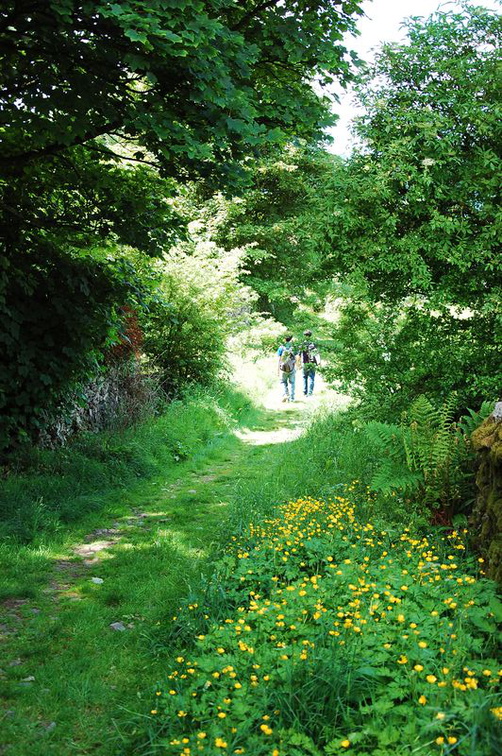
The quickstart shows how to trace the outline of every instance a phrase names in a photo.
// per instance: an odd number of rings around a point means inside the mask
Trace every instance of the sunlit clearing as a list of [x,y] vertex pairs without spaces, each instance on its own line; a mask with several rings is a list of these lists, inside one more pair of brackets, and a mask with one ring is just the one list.
[[239,430],[235,430],[235,435],[243,442],[250,445],[255,445],[259,446],[286,443],[296,439],[302,434],[302,427],[296,428],[284,428],[268,431],[254,431],[249,429]]

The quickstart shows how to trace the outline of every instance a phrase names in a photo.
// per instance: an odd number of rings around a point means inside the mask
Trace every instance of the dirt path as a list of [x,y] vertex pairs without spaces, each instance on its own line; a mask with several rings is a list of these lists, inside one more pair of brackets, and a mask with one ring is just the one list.
[[189,525],[192,517],[197,521],[203,521],[215,507],[221,511],[232,497],[232,490],[240,479],[250,471],[259,475],[263,459],[269,455],[270,447],[291,442],[300,436],[314,413],[321,406],[337,400],[337,395],[327,389],[319,379],[319,387],[315,396],[307,398],[302,395],[292,403],[283,403],[276,385],[264,392],[262,409],[257,422],[250,426],[235,430],[234,435],[238,442],[228,446],[222,459],[210,455],[200,466],[167,485],[158,484],[160,489],[153,502],[145,502],[144,507],[131,509],[130,514],[88,534],[83,543],[75,544],[70,553],[56,563],[56,570],[64,571],[67,566],[71,574],[76,559],[81,558],[81,567],[95,568],[101,560],[110,556],[115,548],[132,539],[136,542],[153,538],[157,527],[164,532],[170,529],[165,525],[180,520],[178,510],[180,505],[189,507],[188,518],[185,524]]
[[300,436],[313,410],[327,398],[321,389],[317,398],[301,399],[293,404],[283,404],[276,386],[263,393],[263,406],[254,423],[231,434],[199,458],[181,465],[179,477],[139,484],[132,506],[118,516],[105,520],[80,540],[58,553],[38,555],[43,572],[30,563],[34,581],[39,583],[30,596],[4,602],[0,629],[3,633],[3,662],[0,671],[0,685],[6,701],[1,725],[7,736],[0,752],[13,756],[66,756],[73,753],[115,756],[120,753],[120,739],[129,716],[115,718],[110,712],[136,712],[143,708],[140,698],[163,672],[163,659],[156,649],[164,649],[163,630],[183,598],[188,596],[204,571],[210,571],[209,559],[213,544],[222,540],[229,502],[234,500],[239,487],[260,478],[280,447]]

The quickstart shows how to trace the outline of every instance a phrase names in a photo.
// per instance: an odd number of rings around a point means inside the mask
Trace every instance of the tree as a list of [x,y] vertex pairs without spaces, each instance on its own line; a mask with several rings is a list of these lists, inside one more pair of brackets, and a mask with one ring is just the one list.
[[360,270],[375,293],[396,299],[414,292],[428,296],[433,292],[460,305],[487,301],[487,293],[500,285],[497,262],[500,224],[499,182],[500,157],[498,153],[500,119],[498,50],[502,29],[500,17],[480,9],[466,9],[460,14],[438,14],[425,21],[411,19],[408,44],[384,46],[374,65],[363,78],[359,87],[361,103],[367,111],[355,126],[363,146],[350,162],[341,188],[338,176],[334,178],[330,199],[334,211],[330,228],[332,238],[338,240],[341,225],[346,244],[332,244],[333,263],[345,269]]
[[[24,363],[32,384],[16,400],[15,370],[0,375],[4,411],[20,401],[5,442],[39,415],[42,374],[61,392],[64,387],[57,374],[61,367],[47,342],[43,364],[30,360],[39,335],[25,305],[34,294],[38,324],[58,312],[63,335],[65,315],[82,314],[84,307],[74,292],[87,292],[89,283],[77,259],[84,254],[87,266],[93,265],[87,249],[118,242],[132,246],[156,256],[180,236],[179,217],[168,200],[176,192],[172,181],[204,176],[220,186],[236,186],[245,172],[245,162],[263,146],[294,136],[318,138],[331,118],[328,98],[315,94],[312,81],[347,80],[351,65],[345,48],[340,42],[344,33],[354,29],[354,17],[361,13],[358,0],[299,0],[286,4],[277,0],[209,0],[152,0],[147,4],[138,0],[49,0],[45,2],[7,0],[0,9],[1,112],[0,201],[4,258],[0,272],[0,342],[5,347],[4,362]],[[97,262],[95,276],[104,276],[110,286],[96,286],[84,318],[96,324],[86,330],[95,340],[82,339],[82,353],[68,344],[66,377],[73,380],[87,373],[88,353],[99,354],[106,337],[101,322],[115,323],[114,310],[125,303],[122,282],[115,288],[116,298],[109,294],[116,278],[105,275]],[[43,292],[47,279],[52,279],[50,302]]]
[[[371,302],[378,302],[377,320],[393,323],[393,336],[381,348],[380,380],[389,377],[397,338],[403,350],[407,334],[408,352],[399,369],[408,365],[407,388],[422,374],[424,388],[457,388],[466,402],[478,403],[500,383],[500,346],[502,334],[500,255],[500,152],[499,52],[502,20],[495,14],[465,5],[461,13],[437,13],[426,20],[412,19],[408,24],[408,42],[402,45],[385,45],[360,82],[360,99],[366,111],[355,126],[362,145],[345,166],[334,173],[325,195],[326,269],[360,285]],[[407,390],[400,395],[405,404],[411,398]],[[392,378],[394,392],[404,385]],[[367,335],[374,329],[367,320]]]
[[28,0],[20,4],[12,0],[4,3],[0,16],[0,48],[2,52],[2,100],[4,145],[1,165],[8,172],[17,173],[34,160],[59,154],[78,144],[90,144],[97,150],[96,140],[106,134],[119,134],[139,143],[134,159],[145,160],[145,149],[158,160],[164,171],[176,176],[213,171],[226,179],[239,168],[236,162],[248,156],[258,145],[285,135],[320,136],[323,127],[332,120],[328,99],[315,94],[311,84],[316,76],[324,83],[347,78],[350,70],[345,48],[340,42],[344,33],[354,29],[354,16],[361,13],[357,0],[296,0],[287,4],[274,0],[235,2],[231,0],[179,0],[169,3],[153,0],[147,4],[134,0],[111,3],[98,0],[51,0],[43,4]]
[[[208,230],[210,238],[227,250],[237,247],[245,248],[246,281],[259,295],[258,305],[261,310],[270,312],[281,321],[290,319],[298,301],[305,302],[307,288],[321,290],[320,272],[323,260],[319,243],[321,238],[318,225],[322,190],[340,159],[321,149],[303,144],[290,144],[283,148],[272,148],[254,165],[251,184],[245,192],[229,199],[218,193],[208,200],[194,195],[191,211]],[[314,301],[323,301],[318,292],[314,296]]]

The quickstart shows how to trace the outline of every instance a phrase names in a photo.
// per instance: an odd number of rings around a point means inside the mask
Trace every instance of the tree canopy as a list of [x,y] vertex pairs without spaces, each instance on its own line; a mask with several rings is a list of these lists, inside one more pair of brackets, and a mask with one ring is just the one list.
[[[328,97],[320,95],[315,83],[346,82],[351,74],[351,58],[341,40],[346,31],[355,31],[355,19],[361,12],[358,0],[296,0],[288,4],[277,0],[152,0],[147,4],[138,0],[49,0],[45,3],[7,0],[0,9],[0,137],[0,201],[3,254],[0,270],[0,343],[4,352],[0,372],[0,410],[8,419],[0,444],[8,445],[19,433],[37,429],[42,412],[56,405],[69,382],[86,378],[117,325],[117,315],[142,284],[137,264],[126,266],[120,244],[155,257],[163,253],[183,235],[183,219],[171,199],[189,179],[204,178],[207,184],[229,192],[242,185],[248,166],[260,151],[294,138],[322,139],[324,127],[333,120]],[[80,321],[82,325],[81,351],[78,347]],[[39,330],[44,321],[55,327]]]
[[426,19],[410,19],[408,26],[408,41],[401,45],[384,45],[374,64],[361,79],[359,86],[360,100],[365,112],[355,127],[362,146],[348,162],[347,170],[333,174],[332,190],[327,194],[328,241],[333,271],[360,272],[375,294],[395,299],[415,293],[460,306],[481,306],[500,293],[499,243],[501,218],[500,211],[500,66],[499,57],[502,23],[498,15],[479,9],[466,7],[461,13],[441,13]]
[[326,84],[336,79],[347,81],[351,63],[341,39],[344,33],[354,29],[354,17],[361,13],[358,0],[297,0],[285,3],[274,0],[236,2],[232,0],[152,0],[147,4],[134,0],[112,3],[95,0],[50,0],[46,2],[5,2],[0,13],[0,45],[4,150],[1,165],[12,173],[38,158],[55,155],[73,146],[92,143],[105,134],[120,134],[138,145],[132,157],[142,161],[148,151],[170,175],[218,172],[220,180],[235,172],[238,162],[265,141],[293,135],[317,137],[332,119],[328,98],[315,94],[312,85],[315,78]]
[[[312,315],[328,291],[342,299],[341,316],[332,334],[338,348],[332,377],[362,397],[372,392],[377,405],[397,412],[423,390],[438,397],[459,390],[464,407],[496,394],[500,377],[501,312],[499,146],[500,142],[499,61],[501,22],[497,14],[465,5],[460,12],[440,12],[427,19],[410,19],[406,43],[385,45],[357,80],[363,113],[355,127],[360,145],[346,161],[328,154],[320,147],[324,127],[333,120],[328,97],[318,94],[318,85],[351,78],[351,57],[341,40],[362,10],[356,0],[323,2],[155,0],[148,4],[127,0],[116,3],[52,0],[44,4],[5,2],[0,10],[1,110],[0,200],[5,254],[0,269],[0,339],[6,356],[0,371],[0,409],[12,419],[4,444],[25,426],[35,427],[48,404],[56,405],[68,384],[86,376],[118,329],[123,304],[142,309],[142,297],[156,285],[147,256],[158,257],[190,236],[189,221],[197,221],[200,236],[185,245],[181,264],[167,274],[156,304],[146,314],[145,326],[152,351],[172,337],[182,312],[187,331],[220,323],[205,309],[204,286],[192,288],[179,279],[189,272],[188,258],[203,244],[210,244],[209,267],[232,259],[231,250],[239,248],[239,267],[232,275],[255,290],[257,306],[286,322]],[[37,326],[45,320],[54,324],[48,336]],[[78,347],[80,322],[84,323],[81,354]],[[191,361],[185,375],[197,373]]]
[[334,375],[361,395],[372,391],[378,407],[401,409],[421,391],[443,398],[455,389],[463,406],[479,406],[484,397],[495,398],[500,390],[500,346],[502,335],[500,247],[501,227],[500,200],[500,43],[502,24],[498,14],[465,5],[461,12],[440,12],[427,19],[410,19],[406,43],[383,46],[374,63],[359,80],[359,96],[364,112],[354,127],[360,146],[345,163],[334,167],[323,194],[324,270],[346,286],[351,284],[338,331],[338,360]]

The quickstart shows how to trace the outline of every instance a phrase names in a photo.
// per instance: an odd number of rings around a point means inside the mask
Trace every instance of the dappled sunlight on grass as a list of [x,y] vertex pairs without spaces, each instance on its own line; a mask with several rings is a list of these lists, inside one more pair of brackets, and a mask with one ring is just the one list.
[[[9,620],[16,633],[9,636],[4,648],[7,660],[5,686],[16,700],[15,713],[6,726],[13,756],[35,753],[66,756],[69,747],[81,753],[95,752],[108,756],[119,752],[123,744],[113,727],[126,734],[131,713],[145,710],[137,692],[149,690],[165,669],[165,645],[172,619],[181,601],[190,598],[200,581],[214,569],[214,555],[228,537],[235,514],[233,504],[247,518],[248,504],[244,504],[240,494],[282,460],[281,445],[298,438],[309,424],[315,403],[301,399],[295,404],[267,409],[263,406],[239,417],[238,432],[233,428],[213,439],[200,457],[197,445],[187,462],[171,463],[164,473],[146,482],[141,481],[112,494],[109,510],[80,521],[68,538],[45,551],[27,549],[22,564],[9,566],[9,595],[30,596],[15,613],[23,617]],[[57,727],[47,731],[38,723],[57,721]],[[114,622],[123,624],[122,632],[112,629]],[[23,679],[32,676],[36,681],[23,686]],[[275,384],[272,391],[276,400],[279,395]]]
[[253,430],[248,428],[235,431],[236,437],[243,442],[250,445],[264,446],[269,445],[286,443],[294,440],[300,436],[302,432],[303,428],[295,428],[285,427],[287,428],[276,429],[268,431],[258,430]]
[[[186,535],[185,535],[179,531],[163,528],[158,531],[156,535],[156,544],[158,545],[162,543],[161,539],[169,539],[169,545],[182,555],[191,558],[200,558],[207,553],[207,549],[202,549],[200,545],[195,546],[189,545],[186,541]],[[143,547],[148,547],[149,544],[144,544]]]

